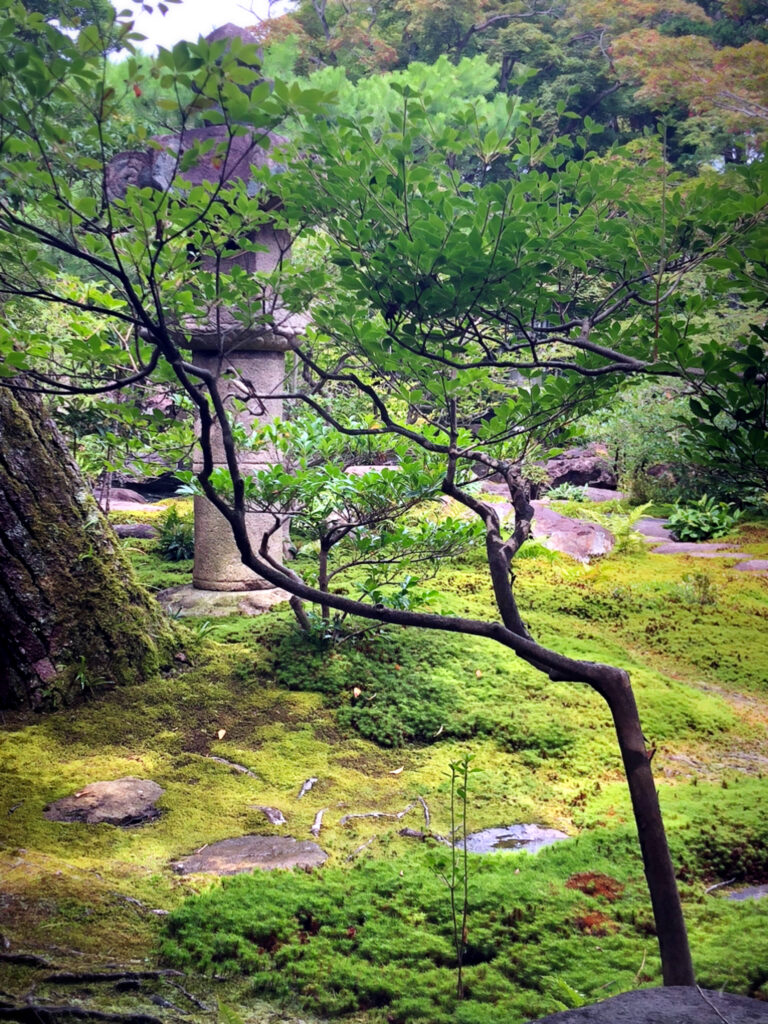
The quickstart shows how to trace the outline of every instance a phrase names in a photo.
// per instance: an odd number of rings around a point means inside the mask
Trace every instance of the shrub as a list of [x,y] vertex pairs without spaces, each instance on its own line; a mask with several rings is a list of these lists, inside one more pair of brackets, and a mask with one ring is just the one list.
[[704,495],[696,502],[689,505],[676,504],[669,518],[669,526],[675,538],[679,541],[700,541],[724,536],[732,530],[740,517],[740,513],[728,504],[717,502],[711,497]]
[[449,673],[437,666],[444,649],[435,638],[425,641],[409,636],[367,634],[356,646],[347,645],[329,648],[314,641],[314,637],[294,632],[282,638],[277,649],[276,678],[279,683],[295,690],[308,690],[325,694],[329,704],[338,707],[337,720],[343,728],[353,728],[366,738],[388,747],[397,747],[406,742],[432,742],[456,707],[456,692]]
[[190,559],[194,556],[194,526],[192,518],[180,515],[176,507],[172,506],[160,519],[158,523],[158,537],[156,549],[166,561],[180,561]]

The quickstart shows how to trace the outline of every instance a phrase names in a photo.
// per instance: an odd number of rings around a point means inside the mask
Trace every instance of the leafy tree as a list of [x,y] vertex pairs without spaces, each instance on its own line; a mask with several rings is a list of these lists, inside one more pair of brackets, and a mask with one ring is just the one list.
[[[244,564],[296,597],[366,621],[486,636],[558,682],[588,684],[605,698],[613,718],[628,780],[656,920],[665,984],[692,984],[691,959],[650,765],[629,677],[623,669],[572,658],[539,644],[530,634],[515,600],[513,558],[530,533],[532,511],[524,469],[535,444],[547,446],[566,437],[570,419],[600,401],[604,383],[641,373],[669,374],[693,324],[670,307],[685,274],[729,246],[765,217],[764,188],[751,195],[744,184],[765,174],[762,165],[745,168],[734,184],[665,195],[664,209],[636,194],[634,168],[589,154],[589,139],[544,138],[530,109],[510,99],[500,129],[496,107],[460,106],[450,123],[431,120],[430,104],[397,82],[398,105],[374,131],[364,118],[330,117],[329,97],[316,90],[257,80],[253,47],[199,42],[160,52],[157,71],[170,96],[192,87],[217,130],[187,137],[184,152],[171,150],[163,181],[140,182],[108,205],[106,160],[120,107],[103,83],[103,58],[86,30],[72,41],[50,26],[25,63],[0,51],[0,289],[7,295],[33,297],[82,309],[136,329],[131,357],[116,351],[93,390],[109,390],[172,373],[198,411],[203,461],[197,484],[230,524]],[[238,449],[250,443],[232,424],[223,400],[220,375],[190,362],[185,347],[191,329],[211,326],[212,312],[225,308],[245,327],[257,322],[279,332],[277,294],[299,309],[311,304],[315,323],[299,353],[311,387],[286,396],[302,402],[345,438],[395,438],[413,462],[440,466],[440,490],[480,520],[498,619],[482,621],[404,606],[377,586],[358,599],[313,585],[269,555],[267,539],[254,551],[244,520],[257,485],[240,471]],[[294,235],[315,227],[325,259],[250,276],[228,260],[236,251],[251,251],[254,230],[272,220]],[[493,505],[474,495],[471,484],[477,464],[506,481],[515,522],[507,529]],[[7,385],[19,368],[40,375],[39,353],[8,333],[0,338]],[[279,158],[287,171],[275,176],[256,156],[279,123],[293,126],[294,141]],[[254,187],[225,179],[228,151],[244,140],[252,145]],[[66,111],[72,106],[91,112],[82,149],[67,148]],[[57,272],[60,255],[81,265],[86,285],[80,296],[63,292]],[[338,503],[338,519],[361,510],[364,499],[333,485],[321,497]],[[338,409],[350,395],[364,396],[373,422],[351,423]],[[214,430],[221,432],[227,471],[214,476],[211,443]],[[215,180],[193,184],[187,174],[205,155]],[[404,503],[435,493],[436,475],[432,468]],[[299,496],[305,516],[315,516],[310,486]],[[195,114],[191,105],[178,112],[184,131]],[[209,258],[190,275],[190,260],[203,251]],[[50,372],[39,377],[41,388],[58,388]],[[3,0],[6,9],[24,23],[24,10]],[[493,181],[493,165],[504,165],[502,180]],[[287,510],[273,505],[276,525]]]
[[768,125],[768,43],[753,39],[740,47],[718,47],[701,35],[668,37],[653,29],[634,29],[615,39],[612,50],[619,73],[640,84],[636,96],[663,108],[682,100],[693,114],[704,115],[716,126],[740,136],[752,134],[752,149],[767,137]]
[[27,5],[27,11],[41,14],[47,23],[54,21],[64,25],[76,25],[82,27],[89,25],[109,25],[114,19],[114,9],[109,0],[31,0]]

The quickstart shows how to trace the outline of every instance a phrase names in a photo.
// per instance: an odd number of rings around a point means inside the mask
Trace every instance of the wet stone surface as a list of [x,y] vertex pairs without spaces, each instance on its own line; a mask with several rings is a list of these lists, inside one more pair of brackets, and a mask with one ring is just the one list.
[[518,824],[484,829],[466,836],[467,851],[474,853],[492,853],[505,850],[525,850],[531,853],[570,837],[565,833],[556,829],[543,827],[533,824]]
[[298,868],[310,869],[321,866],[329,856],[315,843],[310,841],[299,841],[291,837],[248,835],[210,844],[192,855],[172,864],[174,872],[185,875],[199,873],[222,875],[231,875],[248,872],[258,869],[265,870]]

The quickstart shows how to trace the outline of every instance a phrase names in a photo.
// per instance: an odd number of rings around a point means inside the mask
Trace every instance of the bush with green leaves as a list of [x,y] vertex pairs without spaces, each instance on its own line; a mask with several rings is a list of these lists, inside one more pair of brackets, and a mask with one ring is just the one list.
[[[680,439],[680,417],[684,416],[687,408],[685,399],[679,395],[679,386],[673,383],[660,384],[656,381],[645,381],[628,387],[612,397],[610,405],[584,418],[582,424],[587,436],[607,446],[611,462],[618,468],[619,487],[637,504],[653,499],[668,500],[678,484],[674,482],[685,478],[685,458]],[[668,470],[661,478],[648,471],[662,465]]]
[[166,561],[181,561],[191,559],[194,555],[194,524],[192,518],[179,513],[175,506],[171,506],[168,510],[159,520],[158,529],[157,550]]
[[740,513],[729,504],[719,502],[707,495],[703,495],[700,499],[692,504],[684,505],[677,503],[667,523],[677,541],[701,541],[721,537],[731,532],[740,518]]

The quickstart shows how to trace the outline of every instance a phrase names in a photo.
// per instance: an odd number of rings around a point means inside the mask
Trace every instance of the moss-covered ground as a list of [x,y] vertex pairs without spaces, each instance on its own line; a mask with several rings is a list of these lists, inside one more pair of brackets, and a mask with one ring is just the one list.
[[[658,955],[616,744],[604,705],[585,687],[550,682],[489,641],[404,630],[332,647],[299,638],[290,612],[281,608],[260,618],[181,622],[187,653],[171,672],[146,684],[100,693],[41,717],[5,714],[0,785],[0,991],[120,1009],[141,1004],[160,1018],[180,1007],[194,1020],[288,1020],[345,1013],[369,1021],[519,1021],[660,979]],[[768,579],[730,570],[727,563],[642,552],[611,557],[586,568],[563,557],[523,557],[516,568],[520,602],[534,635],[564,653],[622,665],[632,673],[679,874],[700,983],[768,998],[768,901],[731,902],[716,883],[768,881]],[[419,802],[402,819],[356,818],[342,825],[344,814],[401,811],[419,795],[428,803],[433,832],[450,830],[448,766],[467,752],[475,756],[467,809],[470,829],[522,822],[558,827],[574,838],[537,855],[514,853],[470,857],[467,999],[457,1007],[447,885],[441,880],[447,848],[398,835],[401,828],[425,828]],[[258,805],[279,806],[289,822],[281,831],[304,840],[319,808],[327,808],[319,841],[330,858],[313,876],[282,872],[220,881],[174,875],[170,862],[216,840],[253,832],[272,833]],[[128,775],[154,779],[164,788],[159,820],[133,829],[53,823],[42,816],[43,806],[93,781]],[[444,565],[437,579],[440,611],[490,615],[490,589],[478,560]],[[56,969],[91,971],[109,966],[132,971],[178,967],[186,977],[115,984],[81,984],[67,990],[45,979]],[[150,541],[124,541],[142,582],[155,589],[189,581],[191,562],[160,562]],[[739,531],[740,550],[766,557],[768,528],[747,523]],[[580,887],[568,879],[591,872],[615,880]],[[320,780],[302,800],[298,790],[310,775]],[[238,773],[209,755],[244,766],[254,774]],[[49,964],[18,960],[30,953]]]

